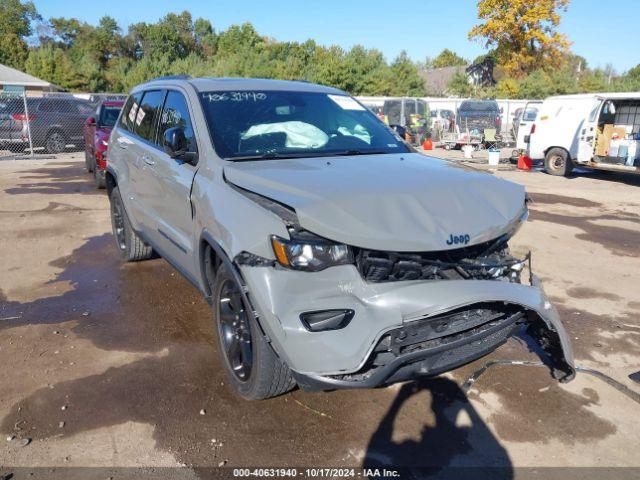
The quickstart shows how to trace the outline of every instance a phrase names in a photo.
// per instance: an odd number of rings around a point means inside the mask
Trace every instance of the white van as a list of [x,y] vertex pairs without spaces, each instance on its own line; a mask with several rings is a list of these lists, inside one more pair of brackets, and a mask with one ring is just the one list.
[[513,128],[516,140],[516,149],[518,153],[526,151],[527,145],[527,139],[528,139],[538,114],[542,101],[529,101],[514,118],[514,128]]
[[640,92],[632,93],[607,93],[557,96],[547,98],[541,106],[528,139],[528,156],[534,160],[543,160],[547,172],[553,175],[569,175],[575,165],[596,169],[622,171],[640,174]]

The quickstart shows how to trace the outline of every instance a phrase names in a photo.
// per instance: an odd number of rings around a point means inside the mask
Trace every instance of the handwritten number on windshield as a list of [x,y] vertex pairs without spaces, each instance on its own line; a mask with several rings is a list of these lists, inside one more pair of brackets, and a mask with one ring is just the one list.
[[205,97],[211,102],[231,101],[234,102],[256,102],[265,100],[268,96],[262,92],[236,91],[229,91],[231,92],[219,93],[210,93]]

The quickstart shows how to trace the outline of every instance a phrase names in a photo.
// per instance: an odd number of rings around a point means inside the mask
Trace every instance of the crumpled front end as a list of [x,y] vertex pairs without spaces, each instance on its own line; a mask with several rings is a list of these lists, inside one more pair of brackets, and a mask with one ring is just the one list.
[[[246,190],[249,172],[234,171],[244,187],[232,185],[233,189],[283,221],[289,236],[269,235],[274,256],[262,257],[255,251],[236,248],[233,261],[239,266],[261,326],[276,351],[293,371],[300,386],[312,389],[373,387],[421,376],[433,376],[458,367],[490,353],[521,329],[526,328],[543,349],[546,361],[557,379],[568,382],[575,374],[570,344],[557,314],[531,272],[531,257],[517,258],[511,255],[507,242],[527,218],[526,195],[520,186],[484,183],[472,175],[477,184],[472,196],[484,198],[477,215],[456,200],[464,196],[454,195],[451,208],[439,208],[433,196],[419,208],[394,206],[395,228],[378,218],[377,204],[365,206],[365,192],[374,191],[373,183],[361,191],[362,216],[353,210],[354,218],[366,218],[368,228],[381,222],[373,236],[345,221],[333,236],[315,230],[308,218],[323,218],[326,225],[340,224],[331,213],[300,216],[298,209],[308,207],[306,201],[282,194],[284,187],[268,189],[276,180],[277,167],[252,177],[256,187],[264,187],[260,193]],[[434,234],[424,225],[412,229],[411,214],[406,211],[448,222],[449,239]],[[450,187],[463,188],[461,181],[469,178],[448,171],[440,172]],[[334,204],[336,196],[325,193],[324,206]],[[479,226],[471,232],[460,227],[474,221]],[[281,192],[278,201],[262,195]],[[361,231],[362,241],[355,239],[353,231]],[[509,212],[498,212],[505,204],[509,204]],[[504,200],[487,204],[489,198]],[[319,190],[312,197],[321,197]]]
[[[368,388],[410,379],[419,376],[433,376],[453,369],[490,353],[524,327],[542,348],[554,377],[561,381],[571,381],[575,373],[570,343],[555,308],[551,305],[535,277],[531,276],[532,284],[527,285],[507,280],[460,279],[371,282],[364,279],[361,270],[351,265],[334,267],[318,272],[297,272],[266,265],[256,266],[243,265],[241,269],[264,330],[275,348],[294,372],[299,385],[306,389]],[[334,329],[311,331],[303,321],[306,314],[320,312],[351,312],[347,323]]]

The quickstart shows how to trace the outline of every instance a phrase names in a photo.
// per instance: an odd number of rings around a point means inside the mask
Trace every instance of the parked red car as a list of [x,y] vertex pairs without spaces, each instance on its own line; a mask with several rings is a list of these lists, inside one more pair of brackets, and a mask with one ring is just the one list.
[[88,117],[84,125],[85,155],[86,167],[88,172],[93,172],[94,178],[97,188],[105,188],[105,173],[107,162],[107,154],[108,142],[111,131],[117,120],[119,114],[125,102],[121,101],[105,101],[100,104],[96,110],[95,115]]

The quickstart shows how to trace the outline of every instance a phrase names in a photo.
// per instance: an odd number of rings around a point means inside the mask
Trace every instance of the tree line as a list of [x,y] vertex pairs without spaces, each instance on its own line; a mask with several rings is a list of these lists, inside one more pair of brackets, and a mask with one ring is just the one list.
[[[32,3],[18,0],[0,0],[0,62],[21,70],[72,91],[97,91],[123,92],[135,85],[161,75],[188,74],[195,76],[236,76],[303,80],[337,87],[358,95],[418,96],[427,93],[414,63],[404,51],[389,63],[380,51],[357,46],[347,50],[337,46],[322,47],[312,40],[301,42],[282,42],[259,34],[251,24],[234,25],[225,30],[216,31],[209,20],[201,18],[193,19],[188,11],[168,14],[155,23],[140,22],[130,25],[124,33],[113,18],[105,16],[94,26],[74,18],[59,17],[43,21]],[[28,46],[25,39],[31,35],[38,36],[34,46]]]
[[[303,80],[337,87],[355,95],[410,96],[430,95],[418,71],[424,69],[465,65],[469,62],[447,48],[439,56],[420,62],[413,62],[404,51],[389,63],[379,50],[357,46],[347,49],[336,46],[323,46],[310,39],[304,42],[286,42],[260,35],[251,24],[233,25],[225,30],[216,31],[209,20],[201,18],[194,19],[188,11],[168,14],[155,23],[140,22],[129,25],[124,32],[112,17],[103,16],[95,26],[71,17],[43,19],[31,1],[0,0],[0,62],[51,82],[69,91],[125,92],[135,85],[161,75],[186,74],[194,76],[236,76]],[[617,75],[610,69],[590,69],[584,59],[570,53],[568,40],[556,31],[561,11],[567,7],[569,0],[479,0],[478,17],[483,21],[468,34],[483,43],[490,53],[474,61],[479,62],[490,58],[495,64],[496,85],[480,87],[470,84],[466,74],[461,73],[453,77],[448,89],[449,94],[463,96],[514,98],[541,98],[553,94],[610,90],[640,90],[640,65],[623,75]]]

